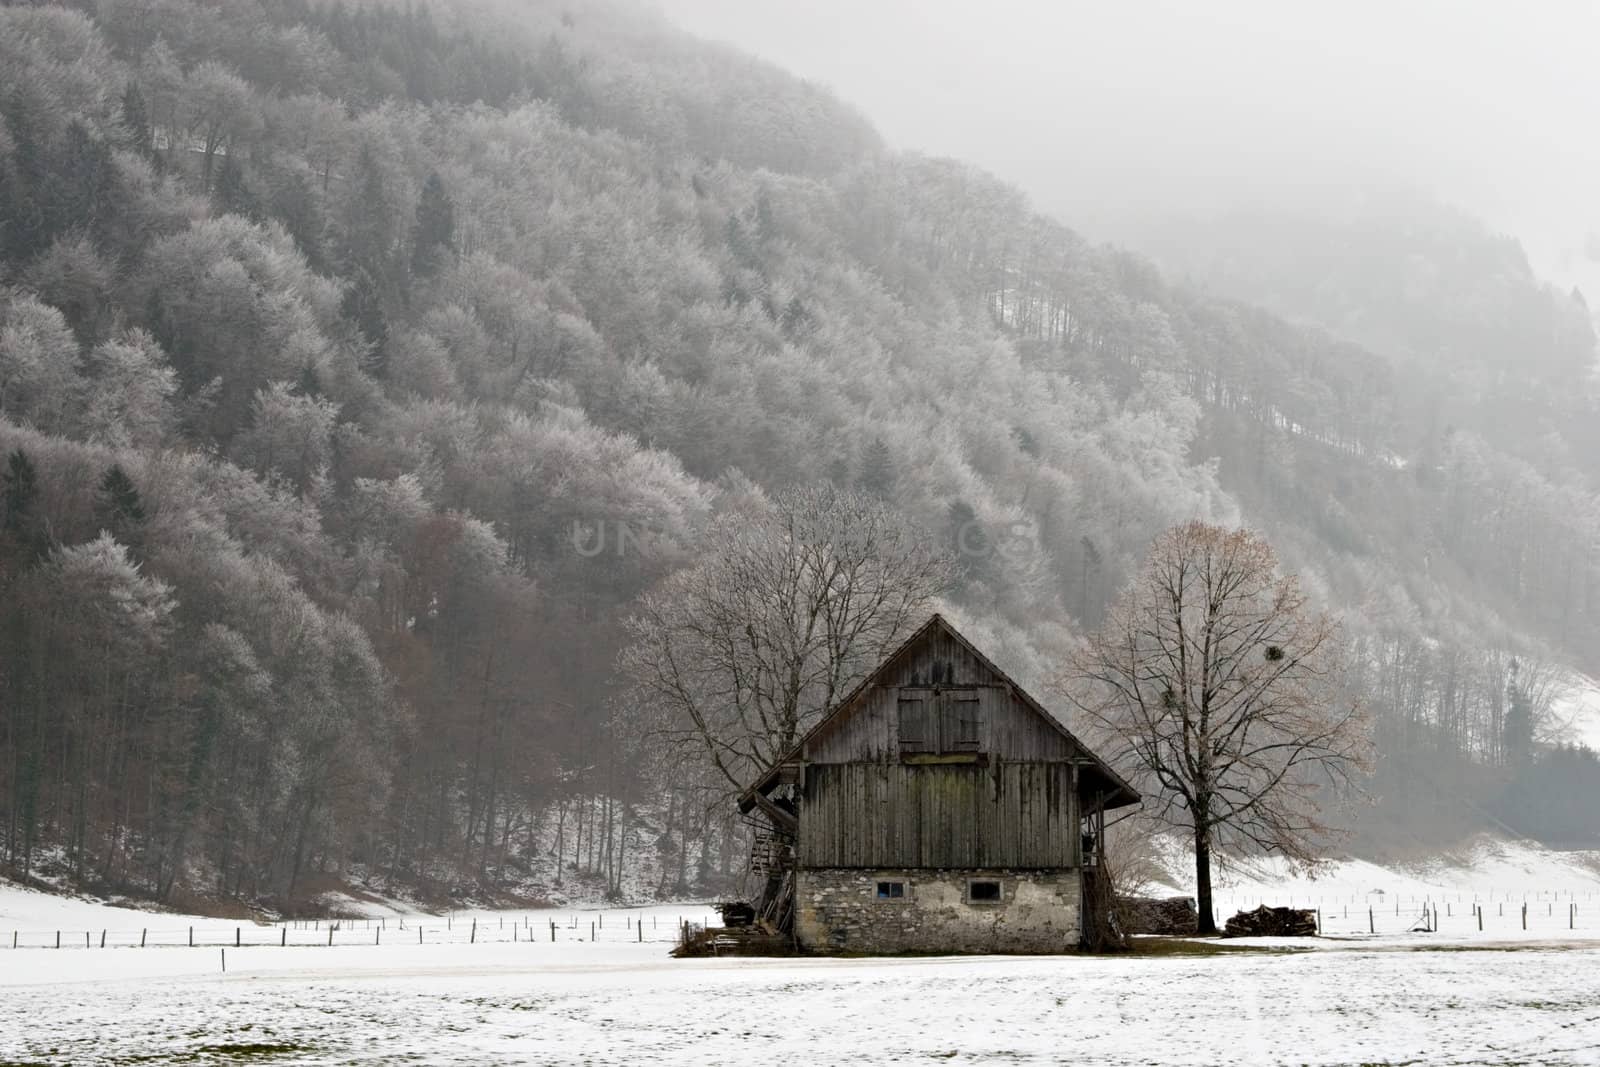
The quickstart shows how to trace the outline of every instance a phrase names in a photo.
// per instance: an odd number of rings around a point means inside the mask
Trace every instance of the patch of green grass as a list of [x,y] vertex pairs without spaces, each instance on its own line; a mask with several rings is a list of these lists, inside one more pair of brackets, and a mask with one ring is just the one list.
[[253,1042],[249,1043],[226,1043],[201,1046],[181,1052],[162,1054],[138,1055],[123,1057],[116,1061],[123,1064],[204,1062],[211,1063],[247,1063],[292,1054],[312,1051],[312,1047],[304,1044],[286,1042],[274,1043]]
[[234,1060],[244,1060],[266,1058],[297,1052],[309,1051],[308,1046],[296,1043],[271,1043],[254,1042],[250,1043],[229,1043],[199,1047],[192,1052],[194,1056],[224,1056]]
[[[1393,950],[1415,952],[1545,952],[1592,951],[1595,946],[1590,944],[1510,942],[1479,944],[1452,943],[1446,944],[1393,946]],[[1387,950],[1384,946],[1374,945],[1374,950]]]
[[1310,947],[1249,945],[1231,944],[1222,940],[1190,938],[1140,936],[1130,940],[1130,950],[1126,955],[1138,958],[1149,957],[1199,957],[1253,954],[1290,954],[1311,951]]

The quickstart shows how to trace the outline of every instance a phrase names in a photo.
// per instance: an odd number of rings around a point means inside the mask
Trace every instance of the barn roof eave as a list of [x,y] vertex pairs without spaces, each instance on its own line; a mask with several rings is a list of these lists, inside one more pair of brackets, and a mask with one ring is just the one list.
[[1063,723],[962,634],[940,613],[936,612],[891,653],[859,684],[829,711],[771,768],[765,772],[738,796],[738,810],[745,815],[757,806],[756,794],[765,795],[780,782],[780,768],[785,765],[798,761],[810,742],[850,714],[860,697],[903,655],[935,627],[941,628],[964,647],[984,666],[1010,687],[1025,704],[1070,741],[1075,748],[1088,758],[1090,775],[1101,779],[1103,798],[1101,810],[1110,810],[1139,803],[1142,798],[1134,788],[1072,733]]

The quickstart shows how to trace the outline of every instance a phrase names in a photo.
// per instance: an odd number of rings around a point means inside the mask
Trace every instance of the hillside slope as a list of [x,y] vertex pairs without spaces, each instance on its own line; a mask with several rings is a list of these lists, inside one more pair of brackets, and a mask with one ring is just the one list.
[[[1600,511],[1591,482],[1497,444],[1487,427],[1428,428],[1394,359],[1320,329],[1171,285],[1138,256],[1086,244],[1002,182],[961,163],[888,153],[855,111],[780,71],[691,39],[625,5],[532,3],[501,13],[479,8],[175,0],[0,8],[0,784],[6,863],[25,872],[48,844],[78,882],[169,895],[177,886],[281,901],[350,866],[431,889],[513,884],[542,849],[618,891],[643,834],[679,862],[678,881],[727,869],[739,830],[707,784],[626,725],[611,695],[621,620],[633,598],[692,557],[707,520],[760,490],[825,478],[879,495],[942,539],[979,524],[986,533],[953,595],[965,629],[1031,682],[1047,677],[1166,525],[1194,516],[1259,525],[1349,626],[1385,751],[1383,820],[1496,808],[1512,782],[1502,725],[1508,699],[1546,700],[1544,664],[1600,648]],[[1555,374],[1594,341],[1583,317],[1538,304]],[[1413,771],[1426,765],[1434,807],[1417,803]]]

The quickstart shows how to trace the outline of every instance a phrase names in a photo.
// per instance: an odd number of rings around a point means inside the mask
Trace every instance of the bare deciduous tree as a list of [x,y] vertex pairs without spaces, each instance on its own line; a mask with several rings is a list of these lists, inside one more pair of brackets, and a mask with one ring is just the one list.
[[847,693],[897,640],[904,638],[949,580],[950,562],[880,502],[857,493],[824,486],[781,492],[768,504],[722,517],[711,530],[703,559],[642,598],[628,624],[633,643],[622,655],[623,666],[638,688],[637,698],[662,713],[669,738],[698,752],[732,792],[740,790],[787,751],[833,702]]
[[1300,863],[1314,862],[1317,842],[1331,832],[1320,816],[1319,793],[1330,784],[1348,785],[1368,764],[1370,745],[1367,719],[1358,702],[1344,697],[1337,679],[1336,625],[1326,615],[1311,611],[1295,577],[1279,574],[1276,556],[1264,539],[1250,532],[1190,522],[1158,537],[1142,569],[1075,663],[1066,687],[1068,696],[1119,749],[1113,757],[1154,788],[1156,816],[1193,834],[1201,933],[1215,932],[1210,879],[1213,850],[1223,845],[1280,854]]

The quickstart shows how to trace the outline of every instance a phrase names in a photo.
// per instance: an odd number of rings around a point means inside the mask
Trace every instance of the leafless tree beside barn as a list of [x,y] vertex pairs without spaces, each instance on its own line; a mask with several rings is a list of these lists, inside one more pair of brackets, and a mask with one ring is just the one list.
[[1170,529],[1156,540],[1142,569],[1077,660],[1063,688],[1110,745],[1113,762],[1130,769],[1156,798],[1154,811],[1164,822],[1191,834],[1195,855],[1200,932],[1215,932],[1211,888],[1213,856],[1220,846],[1275,853],[1305,864],[1316,861],[1318,845],[1334,831],[1323,815],[1323,800],[1333,787],[1350,786],[1369,765],[1370,733],[1366,713],[1341,687],[1336,623],[1314,610],[1295,577],[1280,573],[1276,555],[1264,539],[1249,530],[1230,530],[1196,521]]

